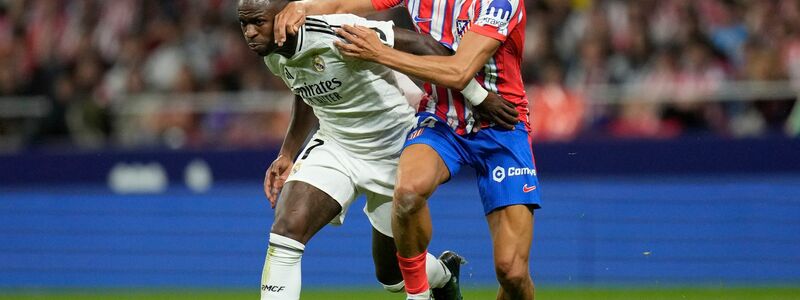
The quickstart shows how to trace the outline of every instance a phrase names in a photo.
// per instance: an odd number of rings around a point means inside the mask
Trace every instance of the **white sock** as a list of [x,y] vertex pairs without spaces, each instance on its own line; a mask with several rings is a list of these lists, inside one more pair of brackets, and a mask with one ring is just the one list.
[[261,300],[296,300],[300,298],[301,284],[301,260],[305,246],[302,243],[280,235],[271,233],[269,240],[269,245],[262,274],[261,289]]
[[436,257],[429,253],[428,253],[426,257],[426,271],[430,289],[431,288],[440,288],[444,286],[450,279],[451,275],[449,271]]
[[429,300],[431,299],[430,290],[427,290],[423,292],[418,294],[407,294],[407,300]]
[[384,284],[382,283],[384,289],[389,292],[392,293],[399,293],[404,291],[405,286],[404,281],[400,281],[399,283],[391,285]]

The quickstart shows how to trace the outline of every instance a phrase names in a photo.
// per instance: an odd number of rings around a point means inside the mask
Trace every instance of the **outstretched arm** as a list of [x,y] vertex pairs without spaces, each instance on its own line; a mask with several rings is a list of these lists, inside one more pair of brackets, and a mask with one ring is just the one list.
[[376,10],[372,3],[372,0],[304,0],[289,2],[281,12],[276,15],[273,27],[275,42],[281,45],[286,41],[287,34],[292,35],[296,35],[300,27],[304,24],[306,16],[315,15],[349,13],[359,15],[364,15],[375,11]]
[[500,45],[500,41],[470,31],[465,34],[459,46],[459,50],[452,56],[425,55],[415,55],[393,49],[380,43],[367,28],[344,25],[338,33],[343,36],[352,44],[342,43],[337,43],[338,47],[347,55],[379,63],[406,74],[438,85],[458,90],[464,89],[475,75],[494,54]]
[[[463,95],[477,108],[474,112],[479,119],[489,121],[509,129],[513,129],[517,121],[518,114],[513,104],[503,99],[498,95],[494,93],[489,93],[474,80],[474,74],[478,71],[476,70],[471,73],[464,73],[458,75],[471,74],[466,79],[462,79],[468,82],[463,85],[471,87],[468,89],[461,88]],[[396,52],[415,58],[420,57],[432,57],[437,58],[448,57],[452,57],[453,51],[441,44],[429,35],[423,35],[413,31],[394,27],[394,48]],[[397,68],[398,71],[427,81],[427,79],[412,72],[405,72],[410,69],[417,70],[420,68],[401,69]],[[418,66],[427,65],[427,61],[423,62],[417,62]],[[430,80],[429,82],[437,83],[437,80]],[[458,80],[462,80],[460,76]]]

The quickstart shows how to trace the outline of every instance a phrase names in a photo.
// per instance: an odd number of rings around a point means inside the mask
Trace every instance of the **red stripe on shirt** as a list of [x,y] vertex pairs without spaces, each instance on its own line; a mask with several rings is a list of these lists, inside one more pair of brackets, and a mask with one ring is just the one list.
[[[525,36],[525,25],[526,21],[524,0],[507,0],[517,3],[517,8],[507,25],[508,30],[507,35],[501,33],[499,28],[488,25],[479,26],[475,23],[481,15],[482,0],[471,0],[475,2],[474,10],[470,10],[470,2],[466,2],[458,13],[457,21],[472,15],[468,30],[503,42],[493,56],[497,67],[495,85],[497,90],[487,89],[499,94],[505,99],[515,104],[520,115],[518,119],[528,125],[528,102],[521,76],[520,65]],[[452,91],[453,104],[457,117],[452,120],[448,120],[448,115],[450,98],[444,88],[436,87],[436,96],[424,100],[420,103],[419,110],[433,113],[447,121],[449,126],[454,126],[458,134],[466,134],[466,125],[467,121],[464,97],[457,91]],[[421,33],[430,34],[434,4],[432,0],[405,0],[407,8],[412,17],[418,13],[410,10],[414,7],[419,7],[416,26]],[[439,42],[452,46],[457,38],[461,38],[454,35],[458,32],[457,22],[453,21],[453,7],[458,4],[456,0],[446,0],[444,25],[442,29],[442,36]],[[485,81],[485,67],[475,77],[482,86]],[[436,101],[433,109],[428,110],[429,101]],[[373,0],[373,2],[387,1],[398,2],[404,0]],[[426,91],[431,95],[432,90],[426,84]]]

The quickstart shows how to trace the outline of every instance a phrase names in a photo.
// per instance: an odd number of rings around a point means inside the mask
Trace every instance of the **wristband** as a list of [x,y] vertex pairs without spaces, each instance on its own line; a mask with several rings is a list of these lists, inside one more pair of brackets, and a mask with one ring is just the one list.
[[481,104],[485,100],[489,93],[473,78],[465,88],[461,92],[464,97],[471,103],[473,107]]

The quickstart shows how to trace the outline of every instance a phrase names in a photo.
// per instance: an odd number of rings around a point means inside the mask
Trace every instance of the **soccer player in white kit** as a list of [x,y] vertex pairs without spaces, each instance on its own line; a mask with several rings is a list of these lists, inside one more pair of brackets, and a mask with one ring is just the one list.
[[[397,80],[409,80],[381,65],[343,57],[332,42],[341,40],[334,31],[344,24],[370,27],[384,43],[400,50],[421,55],[450,55],[449,51],[433,39],[411,31],[393,28],[393,22],[370,21],[354,15],[310,16],[297,34],[280,47],[274,43],[272,25],[274,17],[286,4],[287,0],[240,0],[238,10],[241,28],[249,47],[261,56],[272,73],[281,78],[296,96],[290,126],[278,157],[267,170],[264,187],[276,216],[271,230],[261,285],[261,299],[299,299],[301,287],[300,262],[306,244],[312,236],[328,223],[341,224],[348,208],[359,194],[366,194],[367,203],[364,209],[373,227],[373,257],[377,278],[388,292],[401,292],[405,286],[397,263],[395,243],[392,238],[391,223],[392,198],[399,155],[409,130],[415,126],[415,109],[410,106]],[[457,275],[461,258],[450,252],[440,258],[427,258],[429,283],[432,288],[449,289],[449,294],[458,295]],[[319,128],[301,152],[300,148],[318,122]],[[490,94],[485,101],[503,101],[497,95]]]

